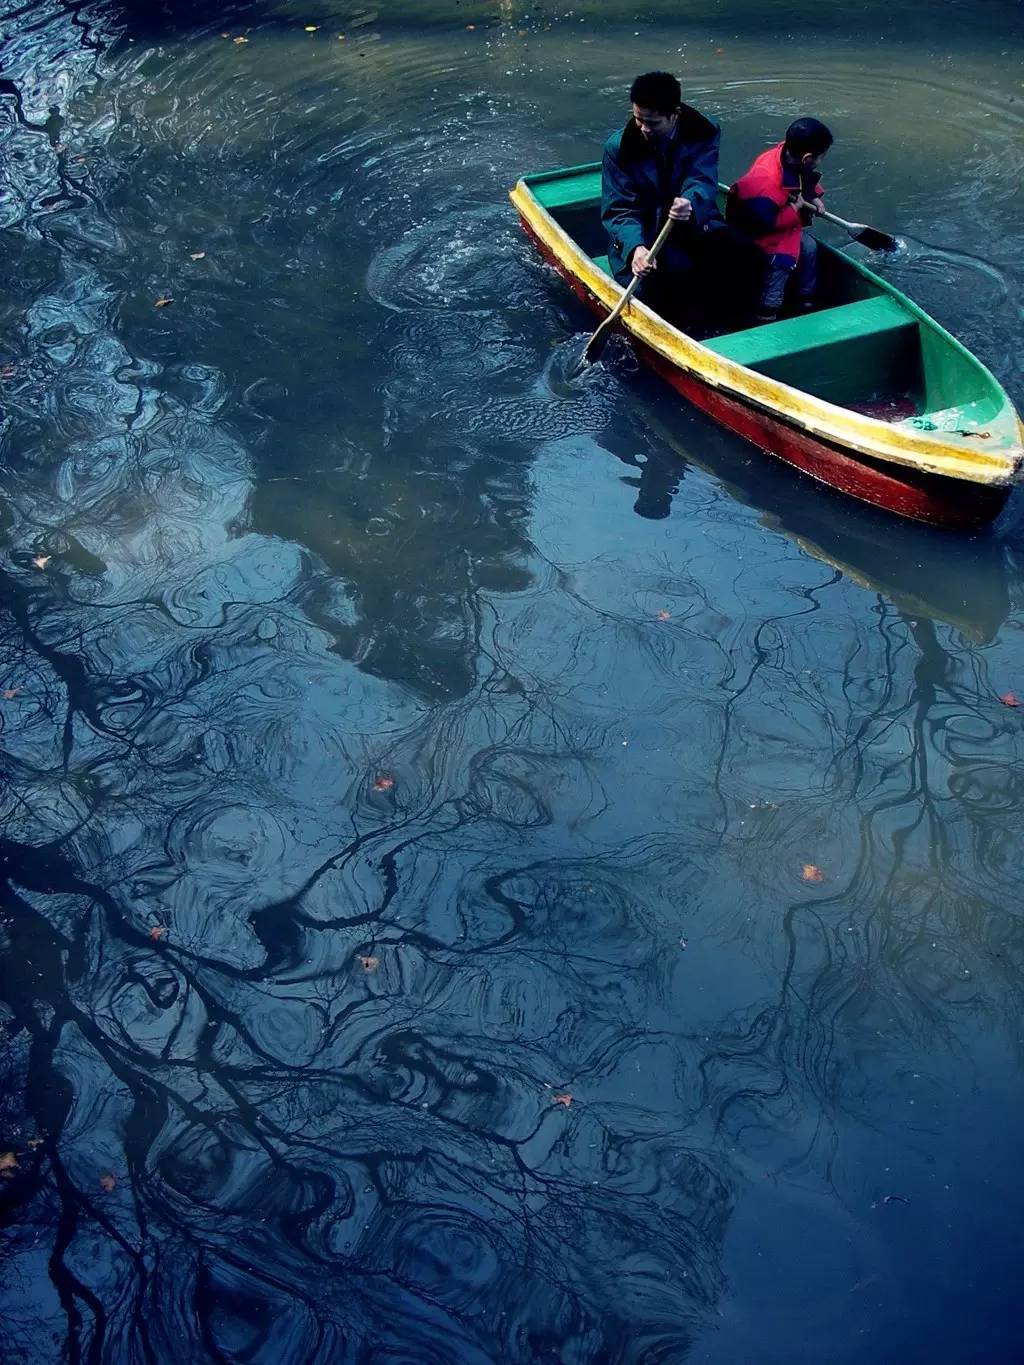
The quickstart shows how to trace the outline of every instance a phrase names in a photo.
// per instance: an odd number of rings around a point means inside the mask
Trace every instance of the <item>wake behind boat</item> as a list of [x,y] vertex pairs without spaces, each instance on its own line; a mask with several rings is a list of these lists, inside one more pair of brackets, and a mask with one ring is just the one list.
[[[916,304],[857,261],[821,242],[821,305],[813,312],[698,340],[679,330],[634,297],[619,320],[642,358],[687,399],[764,450],[850,496],[922,522],[965,530],[988,523],[1000,512],[1021,472],[1023,427],[1005,391],[985,366]],[[526,232],[589,308],[606,317],[624,292],[609,270],[600,215],[601,167],[597,162],[522,177],[510,194]]]

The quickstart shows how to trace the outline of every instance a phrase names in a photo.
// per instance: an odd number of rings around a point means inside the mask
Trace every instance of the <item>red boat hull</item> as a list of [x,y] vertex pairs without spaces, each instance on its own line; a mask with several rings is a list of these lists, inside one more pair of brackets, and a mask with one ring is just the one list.
[[[1009,495],[1010,487],[985,485],[919,472],[906,467],[881,464],[830,443],[737,396],[728,395],[694,375],[681,370],[650,348],[632,337],[635,352],[687,400],[748,441],[822,483],[869,504],[924,523],[954,529],[972,529],[988,524],[999,514]],[[524,220],[523,227],[546,260],[558,271],[585,305],[603,318],[609,309],[552,255]]]

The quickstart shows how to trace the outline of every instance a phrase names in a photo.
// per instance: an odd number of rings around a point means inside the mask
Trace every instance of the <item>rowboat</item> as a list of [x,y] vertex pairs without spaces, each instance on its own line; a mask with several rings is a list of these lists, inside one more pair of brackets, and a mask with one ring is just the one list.
[[[634,297],[620,320],[639,356],[685,398],[763,450],[852,497],[921,522],[962,530],[982,526],[999,514],[1022,471],[1024,427],[1000,383],[974,355],[910,299],[858,261],[820,241],[821,306],[813,312],[699,339],[678,329]],[[614,308],[623,291],[609,270],[600,216],[601,164],[589,163],[522,177],[509,194],[529,237],[585,304],[603,318]]]

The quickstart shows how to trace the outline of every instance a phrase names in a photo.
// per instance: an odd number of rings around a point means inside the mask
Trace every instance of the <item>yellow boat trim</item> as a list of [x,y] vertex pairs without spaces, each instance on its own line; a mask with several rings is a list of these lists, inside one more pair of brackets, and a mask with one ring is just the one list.
[[[834,405],[762,375],[711,350],[676,329],[638,300],[631,300],[621,319],[623,327],[676,367],[729,394],[733,394],[820,437],[874,459],[986,485],[1002,484],[1014,479],[1024,457],[1024,426],[1011,408],[1010,432],[1006,421],[990,423],[990,436],[970,436],[971,446],[955,436],[897,426]],[[557,260],[611,311],[623,288],[595,264],[540,204],[521,180],[509,194],[521,217]]]

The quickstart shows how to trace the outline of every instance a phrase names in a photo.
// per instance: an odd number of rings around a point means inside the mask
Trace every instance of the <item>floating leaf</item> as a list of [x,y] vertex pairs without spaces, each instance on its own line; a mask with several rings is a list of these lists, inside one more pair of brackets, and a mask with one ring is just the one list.
[[573,1094],[566,1092],[554,1094],[551,1101],[568,1109],[571,1105],[573,1100]]
[[999,700],[1005,705],[1011,707],[1019,706],[1020,702],[1016,695],[1011,691],[999,695]]
[[45,569],[48,564],[51,560],[52,556],[46,555],[38,555],[33,558],[32,562],[38,569]]
[[249,39],[245,36],[236,36],[232,41],[237,45],[248,43]]
[[162,296],[155,299],[154,306],[157,308],[163,308],[174,302],[173,296]]
[[305,26],[305,32],[310,33],[314,33],[319,30],[320,25],[314,25],[310,24]]
[[15,1154],[11,1152],[0,1153],[0,1177],[7,1179],[11,1178],[13,1171],[18,1168],[18,1163]]
[[806,882],[819,883],[824,880],[825,875],[822,869],[816,865],[808,864],[804,864],[802,870],[802,877]]
[[359,960],[361,966],[365,972],[371,972],[376,970],[379,965],[379,958],[371,955],[360,955]]
[[2,695],[3,699],[8,701],[13,699],[22,692],[22,689],[18,688],[3,689]]
[[149,936],[152,940],[157,941],[161,940],[166,936],[167,932],[166,926],[160,925],[154,925],[149,930]]
[[471,23],[465,25],[466,31],[475,31],[476,25]]
[[394,778],[386,775],[381,775],[376,778],[373,784],[373,790],[380,792],[386,792],[392,790],[395,784]]
[[105,1193],[109,1193],[113,1191],[117,1184],[117,1178],[113,1173],[107,1172],[100,1177],[99,1182],[101,1188]]
[[13,364],[9,363],[0,367],[0,378],[7,379],[14,377],[17,373],[17,366]]
[[205,251],[197,251],[199,252],[190,253],[190,259],[194,261],[204,259],[206,255]]
[[662,610],[657,613],[657,619],[660,621],[667,621],[671,619],[671,614],[666,610]]

